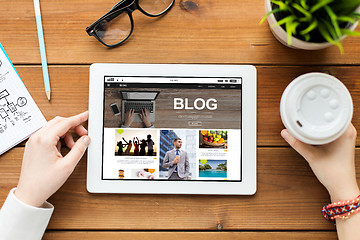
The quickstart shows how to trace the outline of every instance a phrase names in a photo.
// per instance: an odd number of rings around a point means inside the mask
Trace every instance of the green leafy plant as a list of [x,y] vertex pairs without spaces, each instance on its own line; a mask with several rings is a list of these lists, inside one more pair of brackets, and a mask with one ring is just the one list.
[[360,14],[355,11],[360,5],[360,0],[271,0],[273,10],[267,13],[260,22],[260,25],[270,14],[275,14],[278,23],[270,27],[282,26],[287,33],[287,41],[288,45],[291,45],[291,38],[292,36],[308,42],[329,42],[337,46],[342,54],[343,52],[343,48],[340,42],[341,38],[345,35],[354,36],[360,36],[360,32],[348,30],[349,24],[355,24],[360,18]]

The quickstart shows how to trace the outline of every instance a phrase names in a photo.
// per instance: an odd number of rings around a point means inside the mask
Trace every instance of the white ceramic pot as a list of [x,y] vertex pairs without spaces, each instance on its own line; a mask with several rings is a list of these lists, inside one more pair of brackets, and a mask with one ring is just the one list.
[[[281,26],[271,27],[272,26],[277,23],[277,21],[274,15],[275,14],[270,14],[267,19],[271,30],[276,39],[280,42],[286,46],[291,47],[289,48],[308,50],[316,50],[326,48],[331,46],[334,45],[328,42],[320,43],[307,42],[294,37],[290,37],[292,38],[292,44],[290,45],[287,44],[287,34],[286,32]],[[265,7],[266,13],[272,11],[271,1],[269,0],[265,0]],[[354,24],[353,24],[349,30],[354,30],[356,27],[358,23]],[[360,13],[360,8],[356,11]],[[345,36],[340,40],[342,40],[347,36]]]

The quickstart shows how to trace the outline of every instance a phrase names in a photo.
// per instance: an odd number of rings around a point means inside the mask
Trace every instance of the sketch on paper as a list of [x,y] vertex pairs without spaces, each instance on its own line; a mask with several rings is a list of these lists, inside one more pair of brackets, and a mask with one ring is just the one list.
[[27,103],[27,99],[24,97],[17,97],[19,98],[15,102],[11,102],[9,93],[6,89],[2,91],[0,91],[0,134],[4,133],[8,128],[9,125],[15,126],[17,122],[21,121],[25,123],[31,120],[31,115],[29,115],[27,111],[22,111],[21,108],[25,106]]

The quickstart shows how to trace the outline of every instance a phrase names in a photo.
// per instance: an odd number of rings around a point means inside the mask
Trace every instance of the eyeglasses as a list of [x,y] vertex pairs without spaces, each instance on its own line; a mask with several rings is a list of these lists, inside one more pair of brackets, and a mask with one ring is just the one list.
[[134,22],[132,16],[132,12],[137,9],[144,14],[150,17],[157,17],[162,15],[169,11],[174,4],[175,0],[122,0],[115,5],[111,10],[95,22],[86,28],[86,32],[91,36],[93,36],[104,45],[108,47],[114,47],[120,45],[128,39],[132,33],[134,28]]

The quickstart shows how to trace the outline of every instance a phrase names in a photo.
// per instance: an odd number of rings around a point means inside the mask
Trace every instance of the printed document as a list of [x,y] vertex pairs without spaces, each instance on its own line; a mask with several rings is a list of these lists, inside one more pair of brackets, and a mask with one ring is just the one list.
[[46,120],[32,98],[14,67],[1,44],[0,45],[0,155],[24,140],[40,128],[46,123]]

